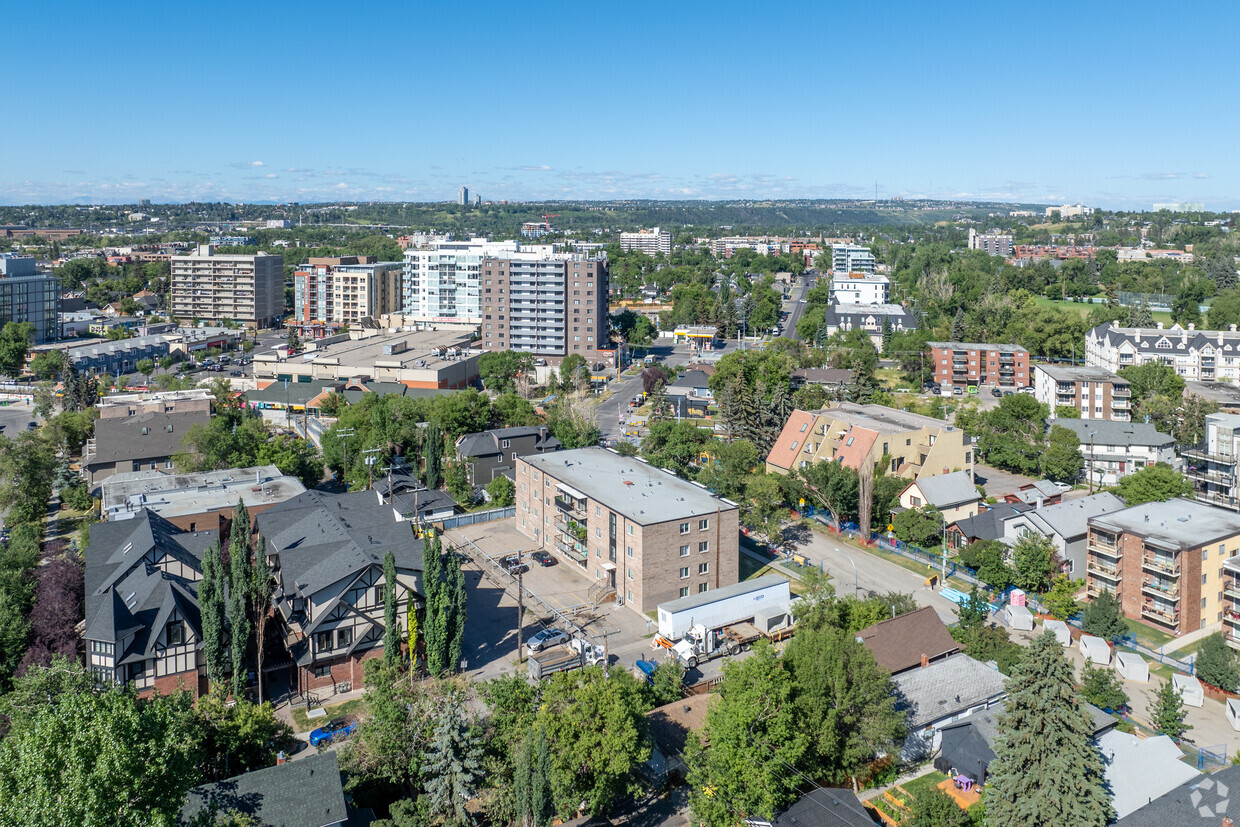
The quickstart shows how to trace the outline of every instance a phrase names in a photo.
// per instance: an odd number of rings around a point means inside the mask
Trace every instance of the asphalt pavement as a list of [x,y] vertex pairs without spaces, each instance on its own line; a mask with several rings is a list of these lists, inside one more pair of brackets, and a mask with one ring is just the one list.
[[783,337],[796,340],[796,326],[802,316],[807,305],[801,303],[800,299],[804,299],[811,287],[812,279],[804,276],[796,281],[790,291],[791,298],[783,303],[783,310],[789,313],[787,321],[784,325]]
[[[598,404],[597,411],[597,420],[602,438],[622,439],[625,428],[619,422],[619,414],[624,411],[627,420],[630,409],[627,402],[643,390],[640,373],[631,377],[622,376],[611,383],[608,389],[612,392],[611,396]],[[690,353],[687,345],[675,345],[669,340],[660,339],[649,350],[649,355],[661,357],[661,363],[670,366],[684,365],[689,363]]]

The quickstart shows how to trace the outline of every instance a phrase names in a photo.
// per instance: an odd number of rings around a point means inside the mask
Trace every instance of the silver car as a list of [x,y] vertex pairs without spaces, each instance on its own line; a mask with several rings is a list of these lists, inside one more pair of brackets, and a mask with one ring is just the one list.
[[569,635],[563,630],[553,627],[549,627],[540,631],[531,637],[527,643],[528,648],[532,652],[538,652],[545,648],[565,643],[569,640]]

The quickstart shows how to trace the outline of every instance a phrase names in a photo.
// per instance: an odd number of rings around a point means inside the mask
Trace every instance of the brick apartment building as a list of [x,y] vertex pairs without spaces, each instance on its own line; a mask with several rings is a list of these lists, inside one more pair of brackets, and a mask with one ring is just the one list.
[[296,327],[302,338],[322,338],[368,318],[375,319],[400,310],[402,305],[403,262],[378,262],[374,256],[347,256],[343,257],[312,257],[294,273],[294,305],[285,324]]
[[1028,351],[1019,345],[949,342],[928,342],[929,356],[932,360],[934,371],[934,381],[947,386],[986,386],[1015,389],[1031,386],[1032,381]]
[[611,450],[595,447],[516,458],[516,522],[519,532],[573,565],[574,569],[595,582],[589,594],[598,603],[615,593],[637,612],[646,613],[665,602],[735,584],[739,578],[739,512],[736,504],[712,494],[706,489],[633,457],[624,457]]
[[1195,631],[1223,621],[1225,609],[1232,601],[1224,594],[1235,585],[1224,564],[1240,552],[1240,514],[1211,505],[1177,498],[1166,502],[1151,502],[1088,519],[1086,570],[1086,593],[1093,598],[1105,590],[1115,594],[1125,615],[1177,635]]

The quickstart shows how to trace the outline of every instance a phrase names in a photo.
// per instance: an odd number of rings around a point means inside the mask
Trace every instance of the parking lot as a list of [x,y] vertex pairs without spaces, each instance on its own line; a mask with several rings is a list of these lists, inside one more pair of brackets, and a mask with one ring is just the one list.
[[587,595],[592,580],[571,569],[572,564],[555,555],[556,563],[544,568],[528,558],[536,545],[517,531],[514,518],[449,530],[444,535],[445,543],[465,553],[469,559],[465,565],[469,619],[464,645],[465,667],[471,678],[483,680],[518,671],[517,644],[517,578],[486,562],[520,552],[529,569],[520,578],[527,593],[522,641],[549,625],[564,627],[563,616],[593,643],[606,646],[611,664],[631,668],[639,658],[649,659],[655,656],[650,640],[656,630],[655,622],[610,600],[595,608]]
[[13,438],[29,428],[30,423],[34,423],[36,419],[31,405],[23,403],[14,403],[0,407],[0,435]]

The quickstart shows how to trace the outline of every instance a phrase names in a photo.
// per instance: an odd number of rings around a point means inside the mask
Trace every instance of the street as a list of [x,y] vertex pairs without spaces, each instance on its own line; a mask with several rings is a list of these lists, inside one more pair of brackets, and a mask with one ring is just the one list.
[[[629,378],[623,375],[612,381],[608,389],[613,394],[598,404],[596,411],[598,424],[602,438],[623,439],[625,427],[619,423],[619,416],[622,412],[626,414],[626,420],[630,419],[628,402],[643,390],[640,373]],[[674,345],[670,339],[660,339],[647,351],[651,356],[661,357],[661,363],[668,367],[689,364],[690,354],[687,345]]]
[[790,292],[791,298],[783,303],[783,310],[789,314],[787,320],[783,325],[784,332],[783,337],[797,340],[796,327],[804,312],[806,305],[801,303],[801,299],[804,299],[814,282],[814,278],[810,276],[802,276],[793,282]]

